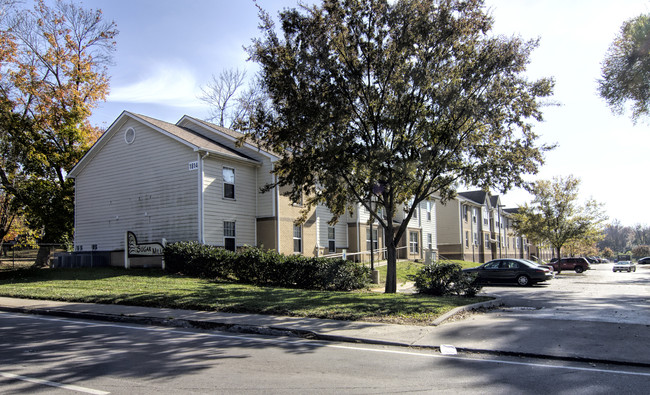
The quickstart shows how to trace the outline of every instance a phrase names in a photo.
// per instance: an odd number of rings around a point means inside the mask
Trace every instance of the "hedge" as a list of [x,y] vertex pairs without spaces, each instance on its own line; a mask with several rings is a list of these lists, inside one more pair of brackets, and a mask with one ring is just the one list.
[[370,270],[361,264],[339,259],[333,259],[280,254],[274,251],[267,251],[254,247],[246,247],[237,253],[196,242],[178,242],[165,246],[165,256],[166,270],[190,276],[215,279],[234,279],[240,282],[264,286],[272,286],[295,287],[305,289],[347,291],[366,287],[370,282]]

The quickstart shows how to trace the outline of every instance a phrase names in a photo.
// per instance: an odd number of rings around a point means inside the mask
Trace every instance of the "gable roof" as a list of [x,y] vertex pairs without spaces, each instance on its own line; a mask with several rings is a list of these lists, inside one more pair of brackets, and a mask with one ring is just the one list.
[[478,190],[480,191],[478,191],[461,192],[457,194],[481,205],[485,203],[487,194],[485,191]]
[[220,154],[224,156],[230,156],[234,158],[250,160],[255,162],[259,162],[253,158],[243,153],[228,147],[208,137],[191,130],[191,129],[183,127],[143,115],[137,114],[132,114],[148,123],[168,132],[174,136],[195,147],[197,150]]
[[266,155],[278,158],[277,155],[261,146],[257,142],[240,132],[220,126],[216,124],[190,116],[184,115],[177,123],[178,126],[188,121],[201,125],[216,133],[223,135],[234,142],[243,141],[244,145],[251,149],[253,149]]
[[153,118],[139,114],[123,111],[119,116],[74,167],[66,177],[75,178],[79,173],[106,144],[122,127],[129,119],[135,120],[191,148],[195,151],[201,151],[230,159],[247,162],[251,164],[260,165],[261,163],[253,158],[243,153],[226,146],[201,134],[195,132],[190,129]]

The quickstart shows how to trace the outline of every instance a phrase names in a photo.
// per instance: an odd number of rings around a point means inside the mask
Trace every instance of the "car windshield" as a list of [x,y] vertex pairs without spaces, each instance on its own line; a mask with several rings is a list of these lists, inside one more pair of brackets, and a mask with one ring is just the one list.
[[620,265],[629,265],[632,263],[629,261],[621,261],[617,263]]

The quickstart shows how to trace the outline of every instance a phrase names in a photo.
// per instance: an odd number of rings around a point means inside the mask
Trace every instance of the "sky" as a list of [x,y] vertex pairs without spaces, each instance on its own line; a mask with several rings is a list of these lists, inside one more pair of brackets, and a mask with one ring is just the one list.
[[[633,123],[628,114],[615,116],[596,92],[602,59],[624,21],[643,13],[650,13],[650,1],[630,0],[485,0],[494,20],[493,33],[539,40],[539,47],[533,52],[527,74],[529,78],[552,77],[556,80],[553,102],[558,104],[544,108],[544,121],[534,126],[540,143],[557,144],[558,148],[546,154],[545,163],[537,175],[528,177],[528,181],[573,175],[581,179],[580,200],[592,198],[601,203],[610,220],[618,220],[624,225],[650,225],[650,206],[643,197],[650,195],[650,121]],[[186,114],[199,118],[208,118],[209,110],[198,97],[212,75],[229,68],[246,69],[251,76],[257,67],[249,62],[244,47],[250,45],[252,38],[259,36],[257,8],[252,0],[84,0],[83,7],[102,10],[106,19],[115,21],[119,32],[113,65],[109,69],[111,89],[108,99],[95,110],[91,120],[94,125],[108,127],[124,109],[174,123]],[[523,190],[513,190],[502,196],[502,204],[512,208],[531,200],[531,196]],[[283,8],[297,6],[297,0],[257,0],[258,4],[274,16]]]

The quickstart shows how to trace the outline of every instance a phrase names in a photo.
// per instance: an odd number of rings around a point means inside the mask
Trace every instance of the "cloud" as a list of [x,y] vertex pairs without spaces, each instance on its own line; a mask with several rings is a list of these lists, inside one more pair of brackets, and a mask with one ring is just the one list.
[[159,104],[170,105],[176,107],[200,107],[203,103],[196,97],[200,90],[195,77],[191,70],[185,65],[179,65],[164,63],[157,63],[149,70],[142,74],[147,76],[145,79],[137,81],[128,85],[116,86],[112,88],[108,98],[108,102],[141,103]]

